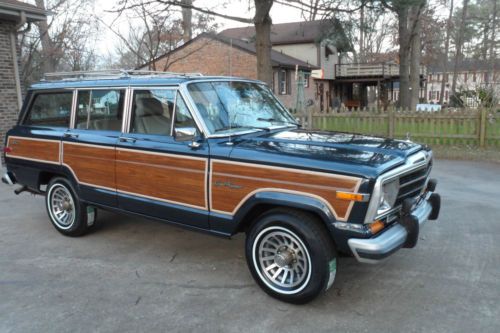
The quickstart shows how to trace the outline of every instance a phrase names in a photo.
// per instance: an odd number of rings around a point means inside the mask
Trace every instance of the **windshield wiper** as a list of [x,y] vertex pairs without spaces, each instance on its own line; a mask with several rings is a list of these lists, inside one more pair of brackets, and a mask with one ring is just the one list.
[[283,124],[289,124],[298,125],[297,123],[289,121],[277,120],[274,118],[257,118],[258,121],[262,121],[278,123]]
[[260,130],[270,131],[270,129],[266,127],[248,126],[239,126],[235,125],[237,126],[226,126],[215,130],[215,132],[219,132],[227,130],[238,129],[246,129],[244,128]]

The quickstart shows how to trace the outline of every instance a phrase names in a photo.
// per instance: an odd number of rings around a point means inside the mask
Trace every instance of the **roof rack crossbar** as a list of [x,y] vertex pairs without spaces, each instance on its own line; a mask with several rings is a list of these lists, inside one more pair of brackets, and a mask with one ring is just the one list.
[[200,73],[185,73],[167,72],[143,70],[135,70],[113,69],[111,70],[83,71],[63,72],[44,73],[42,81],[66,81],[85,80],[108,79],[114,79],[131,77],[133,76],[166,78],[169,77],[183,77],[204,76]]

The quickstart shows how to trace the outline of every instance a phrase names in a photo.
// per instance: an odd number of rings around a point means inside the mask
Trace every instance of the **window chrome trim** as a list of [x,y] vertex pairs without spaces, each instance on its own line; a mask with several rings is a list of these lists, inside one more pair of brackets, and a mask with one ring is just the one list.
[[70,124],[69,129],[73,129],[75,128],[76,120],[76,114],[77,96],[77,89],[73,89],[72,102],[71,112],[70,117]]
[[[378,177],[375,183],[365,218],[364,223],[367,224],[374,222],[378,217],[376,215],[378,208],[383,184],[394,179],[409,173],[428,164],[432,158],[432,151],[420,151],[408,157],[404,165],[401,166],[387,172]],[[390,211],[380,215],[382,216],[390,212]]]
[[129,115],[131,112],[131,103],[130,105],[131,97],[131,91],[130,87],[127,87],[125,94],[125,99],[123,107],[123,117],[122,122],[121,133],[128,133],[129,123]]

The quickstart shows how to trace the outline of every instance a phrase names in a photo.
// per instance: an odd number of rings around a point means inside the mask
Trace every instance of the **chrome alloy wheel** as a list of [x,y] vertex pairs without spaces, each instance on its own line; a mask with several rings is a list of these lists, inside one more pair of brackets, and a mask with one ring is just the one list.
[[50,188],[47,199],[49,204],[49,210],[51,217],[53,221],[59,228],[64,229],[69,229],[73,224],[75,220],[75,206],[73,198],[71,193],[68,188],[61,184],[56,184]]
[[306,247],[299,237],[291,231],[285,228],[277,226],[272,226],[261,231],[256,238],[253,245],[253,262],[258,273],[262,281],[270,288],[277,292],[284,294],[292,294],[297,293],[304,289],[310,280],[311,274],[311,261],[309,253]]

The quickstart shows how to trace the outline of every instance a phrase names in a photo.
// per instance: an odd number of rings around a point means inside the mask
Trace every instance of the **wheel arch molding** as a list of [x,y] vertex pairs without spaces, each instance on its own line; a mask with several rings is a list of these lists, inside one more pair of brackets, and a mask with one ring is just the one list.
[[337,221],[333,213],[325,203],[318,199],[310,196],[276,191],[263,191],[254,194],[245,201],[235,214],[233,219],[236,223],[234,231],[235,232],[242,230],[251,223],[256,216],[252,216],[252,211],[257,207],[261,205],[269,206],[274,208],[279,207],[287,207],[311,212],[319,216],[325,225]]

